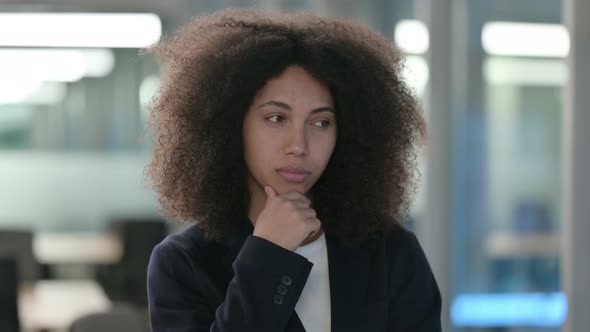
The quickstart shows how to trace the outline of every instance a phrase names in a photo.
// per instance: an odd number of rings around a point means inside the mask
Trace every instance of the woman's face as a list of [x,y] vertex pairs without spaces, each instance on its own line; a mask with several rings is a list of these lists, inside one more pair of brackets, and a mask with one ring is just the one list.
[[337,134],[333,100],[329,89],[314,78],[301,67],[291,65],[281,75],[268,81],[255,97],[244,118],[243,127],[244,156],[248,172],[248,188],[251,195],[265,195],[263,187],[268,185],[274,188],[278,194],[295,191],[305,194],[309,191],[322,174],[330,158],[336,143]]

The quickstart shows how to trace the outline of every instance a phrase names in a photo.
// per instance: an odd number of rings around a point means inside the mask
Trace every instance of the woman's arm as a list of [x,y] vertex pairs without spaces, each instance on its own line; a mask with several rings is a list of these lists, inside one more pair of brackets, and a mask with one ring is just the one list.
[[283,331],[292,315],[296,304],[311,270],[312,264],[305,258],[264,239],[254,236],[249,236],[233,264],[235,274],[228,287],[222,303],[215,310],[215,291],[211,278],[203,268],[191,261],[181,249],[173,245],[157,245],[152,255],[148,271],[148,291],[152,332],[241,331]]

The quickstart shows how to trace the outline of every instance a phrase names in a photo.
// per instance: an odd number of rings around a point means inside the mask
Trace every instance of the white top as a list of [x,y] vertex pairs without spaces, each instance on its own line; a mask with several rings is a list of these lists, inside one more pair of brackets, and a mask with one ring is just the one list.
[[310,274],[299,299],[296,305],[295,310],[299,317],[306,331],[311,332],[330,332],[331,328],[331,310],[329,276],[327,250],[326,241],[323,233],[319,238],[312,242],[296,249],[296,253],[305,257],[313,264]]

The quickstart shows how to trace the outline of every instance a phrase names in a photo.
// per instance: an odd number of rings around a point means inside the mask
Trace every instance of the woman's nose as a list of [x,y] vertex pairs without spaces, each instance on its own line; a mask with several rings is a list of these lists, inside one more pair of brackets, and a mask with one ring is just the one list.
[[289,131],[286,142],[286,153],[296,155],[296,156],[305,155],[308,153],[308,146],[306,129],[303,125],[303,127],[292,127]]

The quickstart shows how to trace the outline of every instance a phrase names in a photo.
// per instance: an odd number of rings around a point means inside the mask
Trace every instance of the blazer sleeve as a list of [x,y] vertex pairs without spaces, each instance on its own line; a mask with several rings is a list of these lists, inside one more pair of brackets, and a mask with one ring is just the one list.
[[440,292],[424,253],[413,233],[408,232],[399,251],[399,258],[401,264],[396,264],[396,268],[392,272],[392,278],[401,275],[405,275],[402,281],[398,283],[396,289],[391,296],[390,304],[389,331],[437,332],[441,331],[441,324],[440,319],[442,302]]
[[186,332],[209,331],[213,332],[244,331],[284,331],[292,315],[296,304],[306,282],[313,264],[302,256],[256,236],[249,236],[245,242],[233,264],[234,275],[227,288],[225,297],[217,308],[212,308],[215,297],[211,277],[204,268],[193,262],[177,246],[160,244],[153,251],[148,269],[148,294],[151,326],[153,332]]

